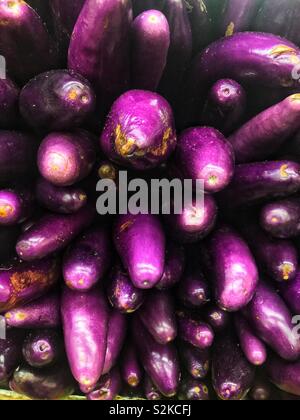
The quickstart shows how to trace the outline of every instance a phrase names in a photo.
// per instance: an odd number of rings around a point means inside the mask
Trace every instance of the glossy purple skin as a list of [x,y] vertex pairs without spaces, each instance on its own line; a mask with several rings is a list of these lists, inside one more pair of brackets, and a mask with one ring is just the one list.
[[26,261],[31,261],[36,259],[40,259],[63,249],[86,228],[92,223],[95,215],[94,207],[87,205],[77,213],[70,215],[47,214],[40,218],[32,227],[22,234],[17,243],[16,248],[18,254],[20,258]]
[[11,257],[15,256],[15,245],[20,233],[19,227],[17,226],[8,226],[4,227],[2,226],[0,230],[0,243],[5,243],[5,247],[1,247],[0,254],[0,263],[2,263],[11,259]]
[[256,15],[258,8],[259,4],[259,0],[229,0],[226,5],[223,13],[221,17],[221,32],[220,36],[231,36],[235,33],[248,31],[251,27],[251,24]]
[[134,342],[138,350],[141,363],[154,384],[165,397],[171,397],[176,395],[180,380],[180,370],[178,357],[176,347],[171,343],[166,345],[162,345],[156,342],[137,318],[135,318],[132,326],[133,330]]
[[170,44],[170,30],[168,22],[165,16],[162,12],[155,10],[150,10],[144,12],[137,16],[133,22],[131,30],[131,34],[132,50],[131,54],[132,66],[132,86],[137,89],[142,89],[152,91],[156,91],[160,81],[167,62],[168,51]]
[[163,398],[162,394],[160,393],[148,375],[146,375],[144,382],[144,393],[147,400],[153,401],[158,400],[162,400]]
[[178,286],[177,293],[178,298],[186,307],[195,308],[199,308],[207,304],[210,300],[210,292],[208,284],[203,274],[199,269],[195,270],[188,269],[180,282]]
[[47,180],[57,186],[70,186],[80,181],[89,175],[95,163],[96,151],[94,140],[90,134],[84,131],[78,131],[71,133],[58,132],[49,134],[42,142],[39,148],[38,157],[38,165],[41,175]]
[[248,225],[242,230],[252,250],[257,262],[269,277],[273,280],[279,282],[285,282],[293,280],[296,276],[298,265],[298,252],[296,247],[291,241],[280,239],[276,239],[266,234],[258,227],[254,224],[252,225],[248,221]]
[[113,271],[109,282],[107,291],[109,300],[113,307],[122,313],[128,314],[132,313],[136,311],[140,308],[144,301],[145,295],[144,291],[135,287],[125,271],[120,267],[115,267]]
[[133,169],[140,170],[152,169],[169,159],[170,155],[174,152],[177,141],[174,119],[172,110],[168,102],[161,96],[153,92],[138,90],[130,90],[117,99],[114,103],[107,118],[105,126],[100,139],[100,143],[102,150],[107,157],[114,162]]
[[194,317],[190,314],[182,312],[177,312],[178,328],[178,336],[184,341],[202,350],[206,350],[212,346],[214,341],[215,335],[211,327],[207,324]]
[[41,206],[45,207],[47,210],[58,213],[66,214],[70,214],[75,213],[85,206],[87,202],[87,195],[85,191],[81,188],[77,186],[65,187],[57,187],[52,184],[46,180],[44,178],[40,177],[37,182],[35,191],[37,200]]
[[77,239],[71,246],[64,256],[63,267],[63,274],[66,285],[71,289],[83,292],[89,290],[101,281],[102,281],[110,266],[112,255],[112,247],[110,233],[106,226],[94,226]]
[[6,312],[17,307],[28,303],[37,299],[47,293],[55,284],[58,280],[60,273],[58,261],[53,258],[50,258],[39,261],[35,261],[30,263],[26,262],[18,262],[3,266],[0,269],[0,313]]
[[54,70],[39,75],[29,81],[21,91],[19,104],[21,114],[27,124],[36,129],[48,132],[64,130],[72,130],[84,123],[87,117],[91,115],[95,108],[96,99],[91,84],[81,76],[72,71],[66,70]]
[[220,130],[225,135],[229,134],[237,127],[245,113],[247,103],[246,92],[240,84],[230,79],[221,79],[214,84],[210,90],[208,96],[202,115],[202,120],[205,125],[212,126]]
[[277,386],[281,390],[293,395],[300,396],[300,361],[293,363],[284,361],[278,357],[273,356],[268,360],[267,367],[267,371],[269,378],[273,384]]
[[5,57],[9,74],[17,81],[23,83],[27,81],[31,78],[47,69],[53,68],[57,64],[56,59],[56,52],[52,41],[39,15],[25,2],[21,2],[18,0],[1,0],[0,20],[6,24],[0,27],[0,48],[1,52]]
[[153,290],[147,294],[145,302],[139,310],[138,315],[144,326],[157,342],[164,345],[173,341],[174,341],[177,335],[177,323],[175,313],[175,306],[173,298],[168,292],[163,291]]
[[112,371],[102,377],[97,385],[93,391],[87,395],[87,400],[92,401],[109,401],[114,400],[121,390],[122,386],[122,381],[119,370],[118,368],[114,368]]
[[214,349],[212,364],[212,374],[213,386],[218,396],[221,400],[241,400],[245,398],[251,387],[254,381],[255,375],[255,368],[248,362],[239,346],[234,338],[228,335],[220,337]]
[[165,267],[163,276],[159,282],[156,286],[157,289],[162,290],[170,289],[179,282],[183,274],[185,267],[186,260],[185,251],[183,247],[172,242],[168,242],[166,250]]
[[48,293],[46,296],[25,305],[22,305],[5,313],[6,322],[9,327],[25,329],[48,328],[56,328],[61,325],[60,306],[60,296],[55,292],[53,293]]
[[235,326],[241,347],[247,359],[252,365],[257,366],[261,366],[266,362],[267,358],[267,349],[265,345],[254,333],[252,329],[247,322],[244,317],[240,315],[236,315],[235,320]]
[[298,236],[300,233],[300,199],[297,197],[292,197],[290,198],[273,202],[267,204],[262,208],[260,216],[260,223],[263,229],[270,233],[273,237],[282,238],[292,238]]
[[34,400],[58,400],[66,397],[72,394],[74,390],[74,382],[67,366],[65,365],[51,367],[43,369],[39,369],[24,365],[16,369],[9,385],[13,391],[26,396]]
[[257,335],[261,339],[273,349],[282,359],[293,361],[298,359],[300,355],[300,340],[292,322],[292,315],[282,299],[277,295],[276,291],[261,281],[258,286],[254,297],[252,301],[244,311],[244,314]]
[[214,283],[216,303],[223,309],[232,312],[238,311],[247,305],[253,297],[258,283],[258,272],[256,264],[246,242],[233,230],[230,227],[224,226],[214,232],[210,240],[209,246],[212,265],[212,272],[214,279]]
[[189,73],[183,89],[185,99],[180,103],[184,112],[184,124],[195,119],[194,115],[199,110],[199,101],[203,100],[203,95],[208,86],[216,81],[225,77],[230,78],[242,84],[247,83],[269,87],[280,88],[289,88],[297,85],[298,81],[294,80],[292,75],[294,67],[300,62],[300,51],[293,43],[271,34],[267,34],[248,32],[242,32],[226,38],[220,39],[209,46],[197,56]]
[[215,193],[224,189],[230,182],[233,176],[234,170],[234,156],[232,148],[223,135],[217,129],[206,127],[199,127],[186,130],[180,135],[176,152],[176,162],[184,178],[196,180],[199,179],[204,181],[204,187],[206,192]]
[[300,314],[300,273],[298,272],[295,279],[293,281],[286,283],[281,284],[280,289],[280,293],[281,295],[292,312],[296,314]]
[[71,38],[68,55],[68,68],[74,70],[86,78],[92,83],[96,90],[101,92],[101,99],[110,102],[127,89],[129,82],[129,47],[130,27],[132,20],[131,0],[106,0],[102,1],[86,0],[82,10],[76,23]]
[[179,400],[200,400],[205,401],[210,400],[208,387],[203,383],[197,380],[191,378],[187,378],[182,381],[179,391]]
[[131,387],[134,388],[138,387],[141,383],[143,375],[143,373],[138,359],[138,355],[135,347],[132,343],[128,343],[125,347],[122,358],[121,365],[121,374],[123,381]]
[[0,339],[0,381],[2,382],[8,380],[13,372],[18,366],[22,359],[22,346],[23,336],[18,331],[14,330],[9,330],[6,334],[6,340]]
[[300,16],[300,6],[298,1],[291,1],[287,2],[284,0],[265,0],[260,7],[257,15],[253,23],[254,30],[261,32],[268,32],[279,35],[288,39],[298,45],[300,42],[300,37],[298,27],[298,23]]
[[179,351],[182,362],[185,368],[192,377],[199,380],[206,378],[209,372],[210,368],[210,352],[208,349],[202,350],[188,343],[180,343]]
[[207,6],[209,2],[202,2],[198,0],[187,0],[186,5],[191,28],[192,32],[193,44],[193,52],[196,54],[209,44],[212,40],[213,35],[212,32],[212,20]]
[[252,162],[262,160],[271,156],[280,149],[284,142],[300,128],[300,94],[295,94],[288,97],[281,102],[264,111],[256,116],[245,124],[230,136],[228,140],[232,144],[237,161],[240,163]]
[[35,165],[37,145],[35,139],[31,136],[22,132],[12,131],[0,130],[0,182],[5,184],[10,181],[21,179],[31,173],[32,169]]
[[15,225],[24,222],[30,216],[33,211],[33,207],[34,197],[31,191],[27,189],[6,189],[4,190],[0,190],[0,226]]
[[83,391],[92,390],[96,385],[102,374],[104,365],[107,345],[107,339],[109,320],[109,311],[107,303],[102,293],[97,289],[84,293],[78,293],[65,287],[62,297],[61,309],[65,342],[65,347],[72,373]]
[[59,360],[63,353],[63,350],[61,338],[56,330],[37,330],[37,331],[29,333],[25,339],[22,349],[23,353],[23,357],[28,364],[33,367],[40,368],[52,365]]
[[162,226],[158,218],[152,215],[140,215],[134,216],[129,214],[121,216],[117,219],[114,231],[114,240],[116,248],[122,260],[125,267],[128,271],[131,280],[136,287],[142,289],[152,289],[160,280],[164,272],[165,256],[165,237]]
[[215,226],[218,210],[216,202],[213,196],[205,194],[204,197],[204,204],[201,199],[199,204],[195,200],[184,207],[182,214],[172,214],[164,216],[169,231],[172,238],[182,244],[195,243],[207,236]]
[[300,165],[296,162],[285,160],[280,161],[273,161],[244,164],[237,165],[232,182],[225,192],[221,194],[221,199],[230,206],[238,206],[251,204],[266,200],[270,200],[279,197],[284,197],[295,193],[300,190]]
[[3,128],[8,128],[12,127],[17,124],[18,116],[18,101],[20,92],[18,87],[10,79],[6,78],[7,79],[0,79],[0,126],[3,130]]
[[109,314],[109,319],[107,339],[107,343],[105,361],[102,374],[106,374],[114,367],[117,362],[123,347],[127,331],[127,319],[125,315],[121,314],[118,310],[114,310]]
[[228,312],[223,310],[217,306],[213,305],[209,305],[204,308],[203,315],[204,320],[211,326],[216,333],[223,332],[226,330],[230,323],[230,315]]

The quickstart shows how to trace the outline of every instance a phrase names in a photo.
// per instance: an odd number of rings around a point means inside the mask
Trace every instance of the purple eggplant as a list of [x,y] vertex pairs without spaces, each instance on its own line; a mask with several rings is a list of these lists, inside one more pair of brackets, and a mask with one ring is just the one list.
[[177,325],[175,313],[175,305],[172,297],[168,292],[162,291],[154,290],[149,292],[143,305],[139,310],[138,315],[144,325],[144,326],[157,342],[164,345],[175,340],[177,333]]
[[13,225],[21,223],[31,216],[31,214],[33,211],[33,207],[34,197],[32,193],[29,189],[7,189],[3,190],[0,190],[0,225]]
[[252,20],[255,18],[259,6],[260,0],[228,0],[225,5],[223,13],[221,17],[222,24],[220,36],[231,36],[235,33],[248,31],[251,27]]
[[40,205],[44,207],[48,210],[53,212],[65,214],[70,214],[75,213],[85,206],[87,202],[87,195],[85,191],[81,188],[77,186],[65,187],[57,187],[52,184],[41,177],[37,180],[36,189],[36,198]]
[[229,227],[223,226],[218,229],[212,236],[209,243],[211,261],[215,287],[215,295],[217,303],[222,309],[232,312],[238,311],[249,303],[253,297],[258,283],[258,272],[256,264],[247,244],[244,241],[236,232]]
[[158,400],[162,400],[163,398],[162,394],[158,391],[157,387],[154,385],[151,379],[147,374],[144,381],[144,393],[147,400],[153,401]]
[[274,237],[279,238],[293,238],[300,235],[300,200],[297,196],[285,199],[266,204],[262,209],[260,216],[260,223],[263,228]]
[[136,311],[140,308],[143,303],[145,298],[145,294],[143,290],[135,287],[125,271],[121,266],[116,266],[113,270],[108,285],[108,291],[107,291],[109,300],[113,307],[118,310],[122,313],[128,314],[132,313]]
[[21,235],[16,247],[18,255],[24,260],[29,261],[42,258],[66,247],[75,237],[79,235],[81,231],[88,227],[93,221],[95,214],[95,210],[92,206],[88,205],[73,215],[62,215],[48,214],[39,219],[32,227]]
[[300,397],[300,362],[291,363],[283,360],[273,355],[268,361],[267,366],[267,370],[268,376],[272,383],[281,390],[290,394],[295,395]]
[[221,199],[231,207],[237,207],[243,205],[248,205],[262,201],[291,195],[300,190],[300,165],[292,161],[285,160],[281,161],[272,161],[244,164],[237,165],[233,179],[231,184],[226,191],[221,193]]
[[192,32],[193,46],[193,51],[196,55],[200,51],[205,47],[211,43],[213,37],[213,33],[212,20],[208,8],[210,1],[196,0],[186,0],[185,2]]
[[246,359],[235,338],[229,335],[226,335],[219,338],[214,349],[212,364],[212,374],[213,386],[218,397],[223,400],[240,400],[244,399],[251,388],[255,378],[255,369]]
[[109,312],[107,303],[102,293],[97,288],[84,294],[72,291],[65,287],[63,294],[61,307],[66,351],[73,376],[79,384],[83,392],[89,392],[95,387],[102,374],[104,366],[107,346],[107,340],[109,320]]
[[[102,150],[109,159],[124,166],[139,170],[151,169],[156,167],[167,160],[175,149],[177,140],[172,109],[167,101],[161,96],[155,93],[141,90],[130,90],[116,100],[111,109],[106,121],[105,127],[101,136],[100,142]],[[160,117],[164,114],[164,118]]]
[[207,386],[203,383],[195,379],[191,378],[185,378],[182,382],[180,386],[179,393],[179,400],[186,400],[184,401],[193,400],[199,400],[206,401],[210,399],[209,394],[209,390]]
[[158,218],[152,215],[140,215],[134,216],[130,215],[119,216],[114,229],[114,240],[116,248],[133,283],[137,287],[143,289],[148,289],[154,287],[160,280],[164,272],[165,256],[165,237],[162,226]]
[[178,357],[176,347],[172,344],[162,345],[156,342],[137,318],[135,318],[132,326],[132,330],[134,338],[134,342],[138,350],[141,363],[154,384],[164,396],[169,397],[176,395],[180,380],[180,370]]
[[181,359],[184,366],[187,371],[194,379],[201,380],[207,377],[210,369],[210,359],[211,357],[209,349],[202,350],[190,344],[184,342],[180,344],[179,350]]
[[41,368],[55,364],[62,357],[63,353],[63,346],[61,338],[57,331],[52,329],[50,330],[39,330],[29,333],[26,337],[22,348],[24,360],[32,367]]
[[0,339],[0,381],[2,382],[8,380],[14,371],[22,360],[22,350],[23,334],[15,330],[9,330],[6,334],[6,339]]
[[254,333],[248,323],[243,316],[236,315],[235,320],[235,324],[236,330],[239,340],[241,347],[247,359],[252,365],[257,366],[261,366],[266,362],[267,358],[267,350],[265,345]]
[[46,296],[25,305],[22,305],[5,313],[6,322],[9,327],[26,329],[47,328],[55,328],[59,327],[61,323],[60,310],[60,296],[56,292],[45,295]]
[[120,391],[122,386],[122,382],[119,370],[118,368],[114,368],[111,372],[103,376],[97,384],[94,390],[87,395],[87,400],[93,401],[106,400],[104,401],[114,400],[117,395],[118,395]]
[[28,303],[40,297],[48,292],[55,284],[58,281],[60,273],[59,265],[57,259],[53,258],[32,262],[19,262],[19,261],[8,266],[1,266],[0,271],[0,313],[6,312],[17,307]]
[[67,286],[74,290],[85,292],[89,290],[102,280],[104,276],[107,272],[110,266],[112,250],[110,235],[109,230],[104,226],[94,226],[83,234],[69,249],[65,255],[63,263],[63,273],[65,282]]
[[21,91],[19,104],[21,114],[27,124],[36,129],[49,132],[53,131],[68,130],[72,130],[84,123],[87,118],[91,115],[95,108],[95,95],[89,82],[79,75],[74,72],[66,70],[55,70],[41,74],[29,81],[27,85]]
[[300,314],[300,273],[298,272],[295,279],[293,281],[281,284],[280,287],[280,293],[283,298],[292,312],[296,314]]
[[2,226],[0,229],[0,243],[5,244],[5,247],[1,247],[0,252],[0,264],[10,260],[11,258],[15,256],[15,245],[20,234],[20,231],[19,226]]
[[214,193],[223,190],[230,182],[233,176],[234,170],[234,157],[232,148],[223,135],[218,131],[212,128],[205,127],[203,128],[193,128],[186,130],[180,135],[176,152],[176,162],[184,178],[196,180],[200,179],[204,181],[204,187],[206,192]]
[[13,377],[10,382],[10,387],[13,391],[26,396],[34,400],[57,400],[65,398],[71,395],[75,388],[73,380],[67,365],[59,365],[53,366],[43,369],[39,369],[28,366],[22,365],[17,369],[15,371]]
[[212,305],[205,306],[203,313],[203,317],[206,322],[211,326],[216,333],[223,332],[225,331],[230,324],[230,320],[231,318],[229,313],[216,306],[212,304]]
[[168,22],[165,16],[162,12],[155,10],[150,10],[144,12],[137,16],[133,22],[131,30],[132,48],[131,56],[132,64],[132,86],[137,89],[142,89],[152,91],[156,91],[160,81],[167,62],[167,58],[170,44],[170,30]]
[[202,350],[208,349],[212,346],[214,341],[215,335],[211,327],[207,324],[200,320],[192,314],[182,311],[177,311],[178,329],[178,334],[179,338],[188,343]]
[[254,298],[244,311],[244,314],[256,334],[267,344],[281,357],[286,360],[292,361],[297,360],[300,356],[300,339],[295,330],[292,321],[292,315],[283,301],[271,287],[261,281],[257,288]]
[[209,91],[207,100],[205,104],[202,116],[202,120],[205,125],[212,126],[216,128],[226,135],[232,132],[238,125],[245,114],[247,101],[245,89],[238,83],[230,79],[221,79],[215,83]]
[[18,121],[18,112],[19,88],[10,79],[6,78],[7,79],[0,79],[0,125],[1,129],[6,128],[10,128],[16,125]]
[[103,368],[102,375],[107,374],[114,366],[118,360],[120,354],[122,350],[126,335],[127,331],[127,321],[126,316],[115,310],[110,313],[109,317],[106,352],[105,361]]
[[177,290],[177,295],[179,300],[183,303],[185,307],[196,308],[202,307],[210,301],[210,292],[208,284],[202,272],[198,269],[188,269],[179,284]]
[[79,131],[71,133],[58,132],[50,134],[43,140],[39,148],[38,157],[38,165],[41,175],[47,180],[57,186],[70,186],[80,181],[89,175],[95,163],[95,145],[93,137],[88,133],[84,131]]
[[160,290],[170,289],[179,282],[184,272],[185,266],[185,262],[186,258],[185,255],[185,251],[183,247],[174,243],[175,242],[168,242],[166,250],[165,267],[163,276],[159,282],[155,287]]
[[128,343],[125,347],[122,357],[121,366],[121,374],[124,382],[130,386],[130,387],[134,388],[138,387],[141,383],[143,375],[143,373],[138,359],[138,355],[135,347],[132,343]]

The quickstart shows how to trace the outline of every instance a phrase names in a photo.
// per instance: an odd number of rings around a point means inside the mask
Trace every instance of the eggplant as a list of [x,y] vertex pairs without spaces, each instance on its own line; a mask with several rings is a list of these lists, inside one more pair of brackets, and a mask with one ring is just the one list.
[[256,264],[248,246],[244,240],[231,228],[227,226],[222,226],[210,237],[209,246],[212,269],[212,274],[214,279],[215,295],[217,303],[221,308],[230,312],[234,312],[238,311],[247,305],[253,297],[258,283],[258,270]]
[[65,287],[62,297],[61,309],[65,342],[65,347],[71,370],[82,391],[86,393],[91,391],[96,385],[102,374],[104,366],[107,346],[107,340],[109,320],[109,312],[107,303],[101,291],[95,289],[83,294],[69,289]]
[[91,84],[81,76],[72,71],[64,70],[54,70],[49,72],[43,73],[37,76],[26,84],[21,91],[19,100],[20,112],[26,123],[31,127],[38,130],[49,132],[66,130],[71,130],[83,124],[95,109],[96,98]]
[[128,343],[123,352],[121,363],[121,374],[123,381],[131,387],[134,388],[138,387],[142,383],[143,373],[138,359],[138,355],[135,347],[132,343]]
[[63,344],[60,336],[56,330],[50,329],[48,330],[38,330],[29,333],[26,337],[22,348],[23,356],[26,362],[31,366],[37,368],[43,368],[47,366],[53,365],[61,359],[63,354]]
[[88,205],[73,215],[65,215],[47,214],[40,218],[32,227],[22,234],[17,243],[16,248],[19,257],[27,261],[39,259],[65,248],[70,242],[92,223],[95,215],[95,209],[89,205]]
[[210,361],[211,357],[210,350],[206,349],[202,350],[190,344],[182,342],[179,347],[179,351],[182,362],[184,366],[187,371],[194,379],[199,380],[206,378],[210,370]]
[[22,360],[22,352],[23,334],[15,330],[9,330],[6,334],[6,339],[0,339],[0,379],[1,383],[8,380],[11,376]]
[[300,274],[298,271],[297,273],[296,278],[290,282],[285,283],[280,285],[280,293],[282,297],[292,312],[296,314],[300,314]]
[[102,280],[109,269],[112,256],[112,249],[109,231],[106,226],[95,226],[83,233],[69,249],[64,256],[63,267],[63,274],[66,285],[72,289],[75,290],[84,292],[89,290]]
[[256,401],[268,401],[273,399],[274,395],[274,391],[272,386],[268,380],[268,379],[263,377],[263,378],[258,377],[255,381],[253,386],[249,394],[250,399]]
[[65,398],[71,395],[75,389],[74,382],[70,373],[67,365],[61,365],[40,369],[34,368],[26,365],[22,365],[16,369],[10,382],[10,387],[13,391],[35,400],[57,400]]
[[148,375],[146,375],[144,382],[144,393],[147,400],[153,401],[158,400],[162,400],[163,398],[162,394],[157,389]]
[[253,384],[255,377],[255,369],[245,358],[235,338],[230,335],[226,335],[219,338],[214,348],[212,363],[212,379],[214,389],[220,399],[225,400],[241,400],[246,397]]
[[118,368],[114,368],[112,371],[102,377],[99,382],[96,386],[94,390],[87,395],[87,400],[93,401],[106,400],[114,400],[117,395],[118,395],[120,391],[122,386],[122,382],[119,370]]
[[117,362],[123,347],[127,331],[127,320],[124,314],[120,314],[118,311],[114,310],[109,314],[107,341],[106,352],[104,366],[103,365],[102,376],[110,372]]
[[[152,169],[169,159],[170,155],[174,152],[177,141],[173,112],[168,102],[161,96],[156,93],[142,90],[130,90],[118,98],[114,103],[107,117],[105,126],[100,139],[101,149],[108,158],[114,162],[132,169],[141,170]],[[164,115],[163,119],[160,117]]]
[[189,378],[185,378],[182,382],[180,386],[179,393],[178,398],[179,396],[179,400],[184,400],[186,401],[191,400],[199,400],[206,401],[210,399],[209,394],[209,390],[207,386],[203,383],[195,379]]
[[109,300],[111,304],[114,308],[118,310],[122,313],[128,314],[132,313],[136,311],[140,308],[144,301],[145,297],[144,291],[135,287],[125,271],[121,266],[116,266],[111,273],[111,277],[109,281],[107,292]]
[[210,44],[213,39],[213,29],[212,20],[208,9],[210,0],[186,0],[185,2],[191,27],[193,44],[193,55],[197,54],[197,53]]
[[135,317],[132,326],[133,339],[138,351],[141,363],[154,384],[165,397],[173,397],[177,392],[181,375],[176,347],[171,343],[164,345],[157,343],[147,331],[139,319]]
[[4,79],[0,79],[0,125],[1,129],[13,128],[18,122],[18,104],[20,91],[16,84],[8,78]]
[[44,138],[39,148],[38,155],[38,165],[40,173],[45,179],[57,186],[63,187],[72,185],[80,181],[89,175],[95,163],[95,155],[96,151],[95,147],[94,138],[87,132],[80,130],[72,133],[57,132],[50,134]]
[[164,271],[165,257],[165,237],[161,223],[157,217],[152,215],[138,215],[134,216],[129,214],[121,216],[117,219],[114,231],[114,240],[116,248],[133,283],[137,288],[146,289],[153,288],[161,279]]
[[228,312],[223,310],[217,306],[213,304],[206,306],[205,307],[203,311],[203,317],[206,322],[211,326],[216,333],[223,332],[225,331],[230,324],[231,317],[229,313]]
[[243,312],[245,316],[259,338],[263,340],[269,346],[282,358],[289,361],[297,360],[300,356],[300,339],[295,330],[292,321],[292,315],[282,299],[277,294],[269,285],[261,281],[257,288],[254,298],[248,306]]
[[21,223],[31,216],[33,209],[34,197],[31,191],[28,189],[20,188],[22,189],[8,189],[0,190],[0,225],[13,225]]
[[55,258],[48,258],[40,261],[28,262],[15,262],[9,265],[2,265],[0,268],[0,283],[1,287],[0,300],[0,313],[4,313],[17,307],[28,303],[46,294],[57,282],[59,278],[60,272],[58,260]]
[[150,10],[142,13],[136,17],[132,24],[131,31],[131,55],[132,67],[131,84],[134,88],[152,91],[156,91],[167,63],[167,59],[170,43],[170,30],[168,22],[165,16],[162,12],[155,10]]
[[165,267],[163,276],[159,282],[155,287],[160,290],[170,289],[179,282],[183,274],[185,267],[186,256],[185,255],[185,251],[183,247],[174,243],[175,242],[169,242],[166,248]]
[[256,15],[260,4],[260,0],[227,0],[224,9],[223,13],[221,17],[222,24],[220,36],[232,36],[234,33],[243,32],[250,30],[252,22]]
[[175,313],[175,305],[172,297],[168,292],[162,291],[154,290],[149,292],[143,305],[138,312],[138,315],[144,326],[157,342],[163,345],[174,341],[177,335],[177,325]]
[[178,329],[178,335],[180,339],[202,350],[210,348],[213,344],[215,337],[215,335],[211,327],[207,324],[200,320],[192,314],[182,311],[177,311]]
[[25,305],[21,305],[5,313],[6,322],[9,327],[26,329],[47,328],[55,328],[59,327],[61,323],[60,310],[60,297],[56,291],[52,293],[49,293],[45,296]]
[[281,390],[290,394],[300,397],[300,362],[298,361],[294,363],[288,362],[283,360],[276,356],[272,356],[268,361],[267,366],[267,373],[269,378],[273,384]]
[[227,187],[233,177],[234,169],[234,156],[232,148],[223,135],[217,130],[207,127],[198,127],[185,130],[179,137],[176,151],[175,162],[182,174],[183,178],[197,180],[199,179],[204,180],[204,188],[206,192],[215,193],[220,191]]
[[210,300],[210,290],[207,281],[204,276],[202,272],[197,268],[188,268],[182,279],[179,284],[177,290],[177,294],[178,298],[182,303],[185,307],[192,308],[199,308],[207,304]]

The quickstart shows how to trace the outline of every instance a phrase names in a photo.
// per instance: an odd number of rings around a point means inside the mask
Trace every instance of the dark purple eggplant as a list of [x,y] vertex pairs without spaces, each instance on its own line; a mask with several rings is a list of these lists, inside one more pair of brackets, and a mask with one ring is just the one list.
[[294,314],[300,314],[300,273],[298,272],[295,279],[293,281],[281,284],[280,287],[280,293],[283,298],[290,309]]
[[277,386],[281,390],[290,394],[300,397],[300,365],[299,361],[294,363],[287,362],[273,355],[268,361],[267,366],[267,371],[269,378],[273,384]]
[[211,17],[209,13],[208,6],[211,1],[209,0],[185,0],[185,4],[187,9],[189,19],[192,32],[193,44],[193,50],[194,54],[198,53],[205,47],[210,44],[213,38],[213,32],[212,21]]
[[178,329],[178,335],[180,339],[202,350],[210,348],[213,344],[215,337],[215,335],[212,329],[209,325],[198,319],[198,317],[183,311],[177,311]]
[[115,365],[118,359],[123,347],[127,331],[127,321],[126,316],[115,310],[112,310],[109,316],[107,342],[106,352],[104,365],[102,373],[104,375],[111,371],[111,370]]
[[166,249],[166,253],[164,273],[160,281],[155,287],[160,290],[170,289],[179,282],[183,274],[185,266],[186,260],[185,251],[183,247],[173,242],[168,242]]
[[107,374],[102,377],[96,386],[94,390],[87,395],[87,400],[94,401],[104,400],[107,401],[114,400],[117,395],[118,395],[120,391],[122,386],[122,382],[119,370],[118,368],[115,368]]
[[251,27],[252,20],[254,19],[257,13],[260,2],[260,0],[225,0],[225,5],[221,19],[222,24],[221,25],[220,36],[231,36],[235,33],[248,31]]
[[144,393],[147,400],[153,401],[158,400],[162,400],[163,398],[162,394],[157,389],[148,375],[146,375],[144,382]]
[[52,329],[50,330],[39,330],[29,333],[26,337],[22,348],[24,360],[31,366],[37,368],[41,368],[52,365],[59,361],[63,355],[63,343],[61,337],[57,331]]
[[209,349],[201,350],[188,343],[182,342],[179,347],[179,351],[180,355],[183,365],[187,371],[194,379],[201,380],[207,377],[210,370],[210,359],[211,357]]
[[0,381],[2,382],[8,380],[14,371],[22,360],[22,350],[23,334],[15,330],[9,330],[6,334],[6,339],[0,339]]
[[203,311],[203,317],[206,322],[211,326],[216,333],[223,332],[225,331],[230,324],[231,316],[228,312],[223,310],[217,306],[213,304],[211,305],[205,306],[204,310]]
[[18,106],[19,94],[20,92],[18,87],[10,79],[6,78],[7,79],[0,79],[0,125],[1,129],[11,128],[17,124],[18,120]]
[[135,347],[131,342],[125,346],[122,357],[121,364],[121,374],[124,382],[133,388],[137,387],[142,383],[143,373],[138,359],[138,355]]
[[206,401],[210,399],[209,394],[209,390],[207,386],[203,383],[198,380],[191,378],[184,378],[181,383],[178,395],[179,400],[199,400]]
[[184,275],[178,286],[177,291],[177,295],[179,300],[187,307],[194,308],[198,308],[203,306],[207,304],[210,300],[210,290],[207,281],[204,276],[200,269],[194,269],[189,268]]

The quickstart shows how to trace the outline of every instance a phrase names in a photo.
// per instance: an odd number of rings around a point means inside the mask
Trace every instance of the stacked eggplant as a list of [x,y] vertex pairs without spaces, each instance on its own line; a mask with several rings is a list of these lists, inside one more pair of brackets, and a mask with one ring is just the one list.
[[[300,59],[299,0],[27,0],[0,0],[0,54],[6,61],[7,79],[0,79],[0,309],[7,323],[7,338],[0,341],[0,384],[33,399],[60,399],[79,392],[91,400],[112,400],[119,394],[153,400],[172,398],[186,400],[294,399],[300,397],[300,273],[299,269],[300,205]],[[120,172],[126,170],[130,179],[142,178],[148,186],[152,179],[204,180],[204,201],[185,203],[179,215],[172,200],[169,214],[157,215],[117,210],[119,203],[115,203],[109,216],[99,216],[96,184],[102,179],[118,182]]]

